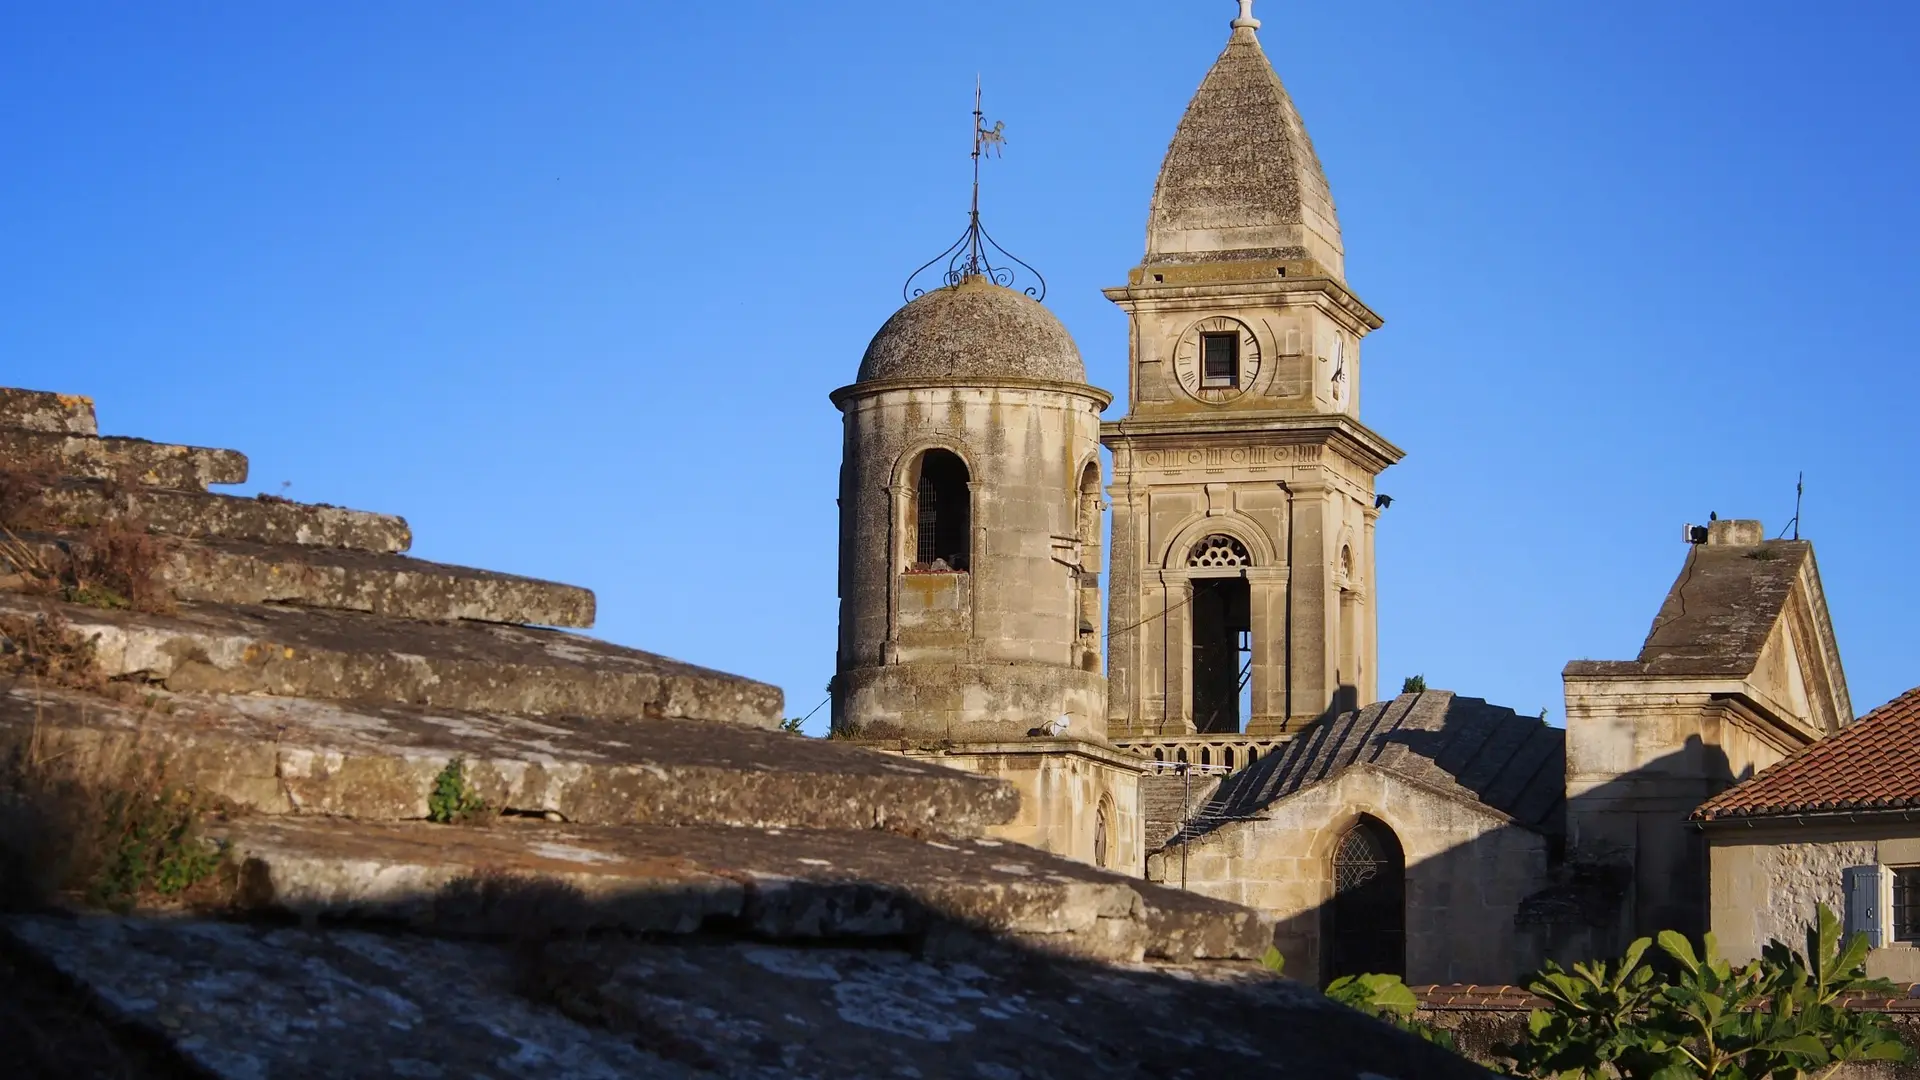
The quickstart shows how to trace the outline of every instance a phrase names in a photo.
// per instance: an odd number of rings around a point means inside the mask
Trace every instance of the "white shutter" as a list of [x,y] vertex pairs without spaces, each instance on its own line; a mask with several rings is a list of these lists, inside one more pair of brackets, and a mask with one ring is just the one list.
[[1855,933],[1865,933],[1871,948],[1881,947],[1884,939],[1881,898],[1883,869],[1876,865],[1847,867],[1843,871],[1843,888],[1845,908],[1845,933],[1849,937]]

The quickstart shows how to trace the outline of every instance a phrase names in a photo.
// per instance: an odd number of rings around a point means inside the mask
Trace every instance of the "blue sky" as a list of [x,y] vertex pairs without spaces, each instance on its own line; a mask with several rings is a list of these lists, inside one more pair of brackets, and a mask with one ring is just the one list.
[[[995,236],[1042,270],[1098,384],[1125,393],[1125,318],[1099,295],[1140,259],[1151,183],[1183,107],[1227,37],[1231,0],[931,3],[6,4],[0,7],[0,383],[94,394],[108,431],[246,450],[255,489],[406,515],[420,556],[576,582],[599,592],[602,636],[779,683],[797,714],[821,700],[833,665],[838,417],[825,395],[852,378],[867,339],[899,302],[901,279],[964,226],[970,93],[977,72],[1010,144],[988,170],[984,209]],[[1784,527],[1806,472],[1805,535],[1815,542],[1857,710],[1919,684],[1915,372],[1920,7],[1899,4],[1262,2],[1263,41],[1308,122],[1340,207],[1352,287],[1388,321],[1365,345],[1364,421],[1410,452],[1379,484],[1396,499],[1379,526],[1382,686],[1407,675],[1559,720],[1565,661],[1632,657],[1684,555],[1679,528],[1714,511]]]

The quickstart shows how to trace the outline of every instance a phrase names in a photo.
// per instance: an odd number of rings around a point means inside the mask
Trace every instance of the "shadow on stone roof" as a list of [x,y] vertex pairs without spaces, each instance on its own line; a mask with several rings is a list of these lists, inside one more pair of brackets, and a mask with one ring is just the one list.
[[1223,781],[1188,833],[1188,838],[1220,823],[1257,816],[1268,805],[1358,767],[1376,768],[1441,795],[1479,803],[1534,831],[1557,836],[1564,830],[1565,731],[1507,709],[1445,691],[1425,691],[1324,718],[1281,750]]

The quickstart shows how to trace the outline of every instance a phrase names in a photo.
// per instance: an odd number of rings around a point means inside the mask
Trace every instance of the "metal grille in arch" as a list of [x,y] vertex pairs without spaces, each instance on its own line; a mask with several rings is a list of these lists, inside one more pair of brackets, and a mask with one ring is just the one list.
[[1190,552],[1187,563],[1190,568],[1235,567],[1245,567],[1253,565],[1250,554],[1242,543],[1230,536],[1213,534],[1196,543]]
[[1340,840],[1334,859],[1335,878],[1334,887],[1336,893],[1345,893],[1369,882],[1391,868],[1392,861],[1386,852],[1382,851],[1372,830],[1363,825],[1349,830]]

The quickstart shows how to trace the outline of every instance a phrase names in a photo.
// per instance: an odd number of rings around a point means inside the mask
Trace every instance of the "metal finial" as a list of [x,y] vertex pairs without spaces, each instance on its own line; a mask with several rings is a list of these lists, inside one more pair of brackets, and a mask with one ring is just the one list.
[[[1020,276],[1008,263],[1018,264],[1036,283],[1021,290],[1037,299],[1044,299],[1046,291],[1045,279],[1034,269],[995,242],[981,225],[979,207],[980,161],[988,150],[998,157],[1006,143],[1004,122],[998,121],[990,128],[984,122],[980,81],[977,76],[973,125],[972,148],[973,182],[968,227],[957,242],[911,274],[903,289],[903,297],[909,301],[923,294],[931,287],[952,286],[970,278],[982,278],[1004,287],[1011,287]],[[916,281],[943,261],[947,265],[936,286],[931,281],[917,285]]]
[[1240,14],[1230,25],[1235,29],[1245,28],[1257,30],[1261,26],[1261,22],[1253,14],[1253,6],[1254,0],[1239,0]]

